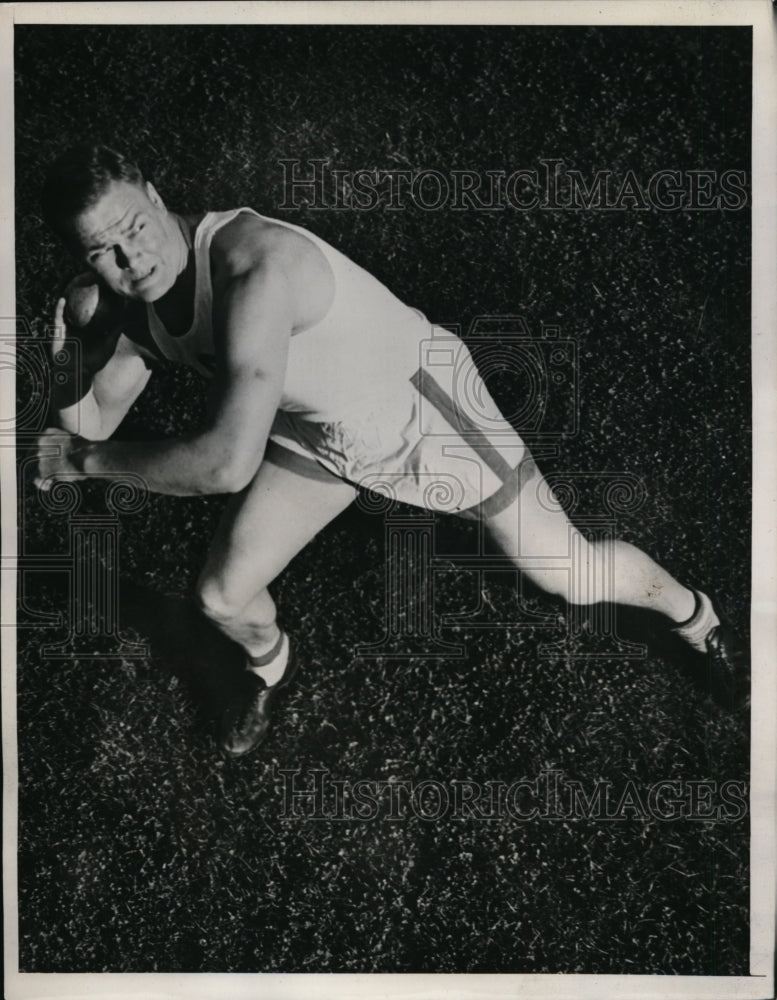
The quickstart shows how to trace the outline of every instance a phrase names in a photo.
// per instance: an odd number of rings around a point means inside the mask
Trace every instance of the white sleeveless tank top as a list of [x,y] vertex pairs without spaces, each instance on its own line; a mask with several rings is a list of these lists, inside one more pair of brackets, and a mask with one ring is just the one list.
[[360,419],[378,403],[395,397],[400,387],[404,388],[420,364],[420,342],[430,335],[430,325],[420,312],[402,303],[382,283],[323,240],[304,229],[290,223],[267,218],[249,208],[209,213],[199,223],[194,239],[196,277],[193,321],[188,331],[180,336],[170,336],[150,302],[147,306],[149,331],[161,353],[169,360],[188,365],[207,377],[213,375],[215,356],[213,337],[210,249],[213,234],[243,211],[302,234],[321,250],[333,271],[335,288],[333,301],[324,319],[291,337],[288,362],[280,409],[312,422],[337,422],[344,419]]

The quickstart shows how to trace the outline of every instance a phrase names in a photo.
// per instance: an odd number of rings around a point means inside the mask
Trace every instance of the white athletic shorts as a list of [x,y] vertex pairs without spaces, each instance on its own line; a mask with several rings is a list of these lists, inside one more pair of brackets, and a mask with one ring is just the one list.
[[410,377],[382,382],[375,389],[369,409],[349,411],[347,399],[343,399],[343,418],[330,422],[310,421],[295,413],[278,410],[264,459],[317,481],[338,478],[382,496],[422,508],[472,518],[488,517],[511,504],[535,469],[531,455],[518,434],[500,412],[482,380],[466,344],[450,332],[436,326],[434,336],[419,343],[419,365]]

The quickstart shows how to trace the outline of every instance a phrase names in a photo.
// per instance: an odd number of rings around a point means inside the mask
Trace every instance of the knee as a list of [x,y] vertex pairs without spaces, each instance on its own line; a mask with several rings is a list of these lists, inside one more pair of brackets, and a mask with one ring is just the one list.
[[195,593],[195,598],[202,613],[208,618],[217,623],[224,624],[237,618],[250,599],[239,594],[232,588],[225,586],[223,581],[211,576],[202,576],[198,582]]

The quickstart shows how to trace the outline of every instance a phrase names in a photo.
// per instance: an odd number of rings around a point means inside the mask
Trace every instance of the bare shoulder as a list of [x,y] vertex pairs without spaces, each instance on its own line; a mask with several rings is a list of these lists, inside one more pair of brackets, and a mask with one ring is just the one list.
[[272,221],[244,212],[220,228],[214,235],[211,245],[211,261],[215,288],[235,277],[260,267],[283,276],[288,285],[295,307],[295,327],[301,329],[321,319],[331,304],[334,294],[334,277],[327,259],[314,242],[303,235]]

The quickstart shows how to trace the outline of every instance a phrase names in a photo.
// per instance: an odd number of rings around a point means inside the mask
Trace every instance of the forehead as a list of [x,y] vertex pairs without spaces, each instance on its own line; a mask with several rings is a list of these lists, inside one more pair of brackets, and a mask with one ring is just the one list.
[[110,181],[96,201],[73,218],[72,222],[73,232],[77,242],[87,245],[98,241],[111,233],[118,232],[132,221],[133,216],[140,211],[150,211],[154,208],[145,188],[126,181]]

